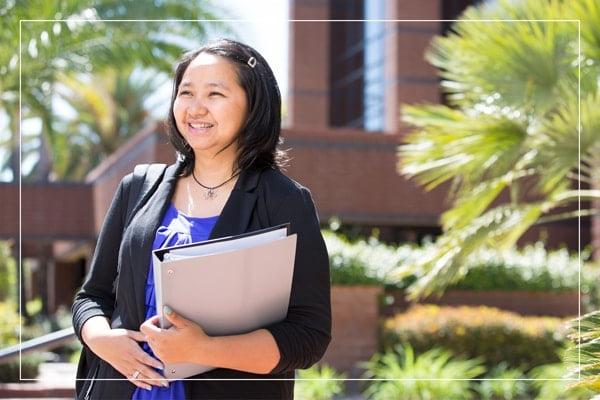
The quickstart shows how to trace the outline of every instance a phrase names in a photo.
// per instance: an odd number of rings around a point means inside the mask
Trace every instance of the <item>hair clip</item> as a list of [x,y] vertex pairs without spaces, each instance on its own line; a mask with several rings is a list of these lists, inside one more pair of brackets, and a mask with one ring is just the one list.
[[254,68],[257,62],[256,58],[252,56],[248,59],[247,64],[252,68]]

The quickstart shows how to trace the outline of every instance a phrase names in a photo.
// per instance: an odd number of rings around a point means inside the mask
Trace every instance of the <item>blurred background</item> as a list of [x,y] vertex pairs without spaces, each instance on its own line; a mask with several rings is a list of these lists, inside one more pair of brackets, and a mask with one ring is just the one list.
[[[139,163],[175,161],[163,124],[170,103],[172,66],[181,54],[215,37],[230,37],[248,43],[264,55],[275,72],[283,97],[282,137],[292,159],[285,173],[311,189],[330,256],[332,276],[333,341],[320,364],[298,374],[297,399],[384,399],[445,398],[519,399],[588,398],[594,395],[600,319],[595,312],[599,305],[600,209],[600,0],[487,0],[274,0],[201,2],[174,0],[134,1],[7,1],[0,6],[0,205],[0,383],[0,398],[73,398],[75,366],[81,349],[70,328],[70,305],[87,272],[101,224],[118,182]],[[406,380],[355,381],[342,378],[390,378]],[[23,358],[19,372],[19,331],[23,342]]]

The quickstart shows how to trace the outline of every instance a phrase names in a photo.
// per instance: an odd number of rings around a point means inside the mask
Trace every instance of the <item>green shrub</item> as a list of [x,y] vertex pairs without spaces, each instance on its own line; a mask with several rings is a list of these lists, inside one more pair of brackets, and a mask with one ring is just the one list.
[[474,395],[471,391],[472,385],[470,381],[463,379],[472,379],[484,373],[485,369],[477,359],[467,360],[453,358],[451,352],[437,348],[432,349],[418,356],[410,346],[396,346],[394,351],[389,350],[383,354],[376,354],[369,362],[363,363],[366,370],[365,377],[385,380],[370,381],[364,393],[367,398],[376,400],[401,399],[469,399]]
[[[19,343],[18,331],[19,323],[19,316],[15,309],[14,303],[10,302],[0,302],[0,348],[4,348]],[[22,357],[22,368],[21,370],[23,378],[33,378],[37,377],[39,370],[39,364],[44,360],[38,355],[28,355]],[[0,364],[0,382],[19,382],[19,363],[18,359],[4,364]]]
[[10,301],[17,302],[16,262],[11,253],[11,246],[10,242],[4,241],[0,241],[0,301]]
[[485,379],[475,386],[481,400],[503,399],[506,400],[525,399],[529,398],[528,386],[525,380],[518,380],[525,378],[523,371],[517,368],[509,368],[507,364],[503,362],[498,365],[486,374]]
[[[22,333],[23,341],[40,337],[46,334],[67,328],[72,326],[72,315],[70,311],[64,307],[60,307],[54,314],[48,316],[39,313],[32,317],[31,324],[24,327]],[[50,350],[57,356],[59,361],[67,362],[73,357],[71,356],[82,348],[78,340],[74,340],[71,342]]]
[[14,303],[10,302],[0,302],[0,347],[6,347],[18,343],[18,338],[19,316],[15,309],[16,307]]
[[343,394],[344,390],[344,382],[336,379],[344,379],[346,375],[335,371],[332,367],[325,365],[320,366],[316,365],[308,369],[296,371],[297,373],[294,390],[294,398],[300,400],[328,400],[333,398],[334,396]]
[[519,367],[527,370],[534,366],[560,361],[556,351],[566,343],[566,327],[562,319],[547,317],[527,317],[489,307],[441,307],[433,305],[415,305],[408,310],[384,321],[382,333],[382,344],[384,348],[390,348],[400,343],[408,343],[419,353],[438,346],[449,350],[457,355],[469,358],[483,357],[488,365],[492,367],[504,361],[511,367]]
[[404,288],[415,279],[411,276],[401,280],[391,279],[392,274],[403,264],[411,261],[422,252],[418,247],[407,245],[396,247],[383,244],[373,237],[366,239],[351,242],[342,236],[328,231],[322,231],[328,250],[331,268],[332,283],[346,285],[358,285],[362,284],[381,285],[390,285],[400,288]]
[[[548,251],[541,242],[518,249],[500,251],[493,249],[484,249],[472,255],[465,264],[465,276],[450,288],[474,290],[512,290],[553,291],[578,290],[579,284],[579,263],[577,255],[570,255],[566,249]],[[322,231],[329,253],[333,284],[355,285],[362,284],[378,284],[400,289],[404,289],[414,282],[419,274],[404,275],[403,268],[428,255],[434,249],[430,243],[419,247],[413,244],[394,246],[384,244],[374,237],[351,242],[341,235],[328,231]],[[582,292],[595,298],[600,296],[595,290],[597,279],[600,275],[600,269],[587,266],[582,269]]]
[[[31,354],[31,355],[22,356],[21,369],[22,378],[27,379],[33,379],[37,377],[39,373],[39,366],[43,361],[43,357],[38,354]],[[0,382],[4,383],[15,382],[20,382],[19,369],[19,363],[18,359],[4,364],[0,364]]]
[[589,399],[594,395],[591,391],[581,387],[570,387],[574,382],[562,380],[568,374],[567,366],[563,363],[557,363],[539,366],[531,370],[528,375],[531,378],[537,380],[531,382],[532,386],[536,389],[537,395],[535,398],[538,400],[585,400]]
[[495,249],[482,249],[467,262],[468,272],[462,280],[453,286],[454,288],[472,290],[509,290],[552,291],[577,290],[579,275],[579,261],[577,255],[570,255],[567,249],[563,249],[550,251],[546,250],[542,242],[538,242],[532,245],[528,245],[519,250],[500,251]]

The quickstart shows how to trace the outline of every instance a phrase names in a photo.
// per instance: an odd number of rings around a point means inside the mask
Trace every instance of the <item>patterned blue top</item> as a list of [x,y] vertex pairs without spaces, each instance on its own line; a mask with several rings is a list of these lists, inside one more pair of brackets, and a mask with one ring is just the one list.
[[[162,222],[157,231],[153,245],[151,250],[177,245],[207,240],[219,216],[208,217],[204,218],[188,216],[180,212],[170,203]],[[151,392],[141,388],[137,388],[133,394],[132,400],[149,400],[168,399],[181,400],[185,399],[185,392],[184,381],[171,381],[168,388],[153,385]],[[145,290],[146,320],[157,315],[152,262],[150,264]],[[152,356],[156,358],[147,343],[143,342],[142,349]]]

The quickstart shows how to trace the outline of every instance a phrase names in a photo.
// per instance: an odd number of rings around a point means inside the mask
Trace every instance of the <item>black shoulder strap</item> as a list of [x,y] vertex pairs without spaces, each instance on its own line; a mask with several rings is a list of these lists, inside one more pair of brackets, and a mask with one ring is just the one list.
[[148,193],[153,189],[155,185],[162,177],[167,166],[166,164],[156,164],[140,164],[135,166],[130,185],[126,215],[126,221],[125,226],[127,227],[133,218],[135,214],[141,207],[145,201]]

